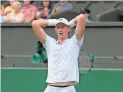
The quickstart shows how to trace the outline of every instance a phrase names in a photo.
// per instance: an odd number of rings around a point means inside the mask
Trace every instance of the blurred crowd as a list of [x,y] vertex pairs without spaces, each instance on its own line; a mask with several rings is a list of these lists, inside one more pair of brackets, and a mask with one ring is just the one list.
[[[67,10],[72,10],[73,8],[72,4],[68,2],[66,1],[68,0],[61,0],[57,2],[53,7],[52,2],[53,1],[47,0],[40,1],[40,6],[36,6],[32,3],[36,1],[27,0],[23,0],[24,4],[23,8],[20,1],[16,0],[9,0],[9,4],[7,6],[3,6],[1,3],[0,8],[0,22],[2,23],[6,22],[13,23],[30,22],[35,19],[43,18],[47,18],[49,16],[53,14]],[[87,17],[88,15],[90,12],[91,11],[87,10],[88,12]],[[90,20],[86,20],[89,22],[90,22]]]

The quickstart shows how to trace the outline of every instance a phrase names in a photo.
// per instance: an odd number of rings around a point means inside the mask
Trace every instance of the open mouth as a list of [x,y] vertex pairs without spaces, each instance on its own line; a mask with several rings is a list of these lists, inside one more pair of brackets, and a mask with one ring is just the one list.
[[59,33],[61,35],[64,33]]

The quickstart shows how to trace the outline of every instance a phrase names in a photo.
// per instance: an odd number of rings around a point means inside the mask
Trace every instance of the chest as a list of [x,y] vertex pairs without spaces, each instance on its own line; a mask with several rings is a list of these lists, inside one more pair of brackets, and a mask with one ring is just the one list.
[[31,14],[35,12],[35,9],[32,7],[28,8],[24,8],[22,11],[22,13],[26,16],[28,16],[33,15]]
[[58,56],[67,55],[72,51],[73,47],[72,43],[65,43],[61,45],[58,44],[54,45],[55,46],[51,48],[51,50],[50,54],[55,57]]
[[70,8],[70,6],[68,5],[67,5],[60,6],[60,9],[63,10],[69,10]]

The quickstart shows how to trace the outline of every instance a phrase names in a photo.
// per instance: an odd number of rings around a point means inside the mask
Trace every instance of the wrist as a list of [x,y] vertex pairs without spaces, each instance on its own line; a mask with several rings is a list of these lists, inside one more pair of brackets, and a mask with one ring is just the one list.
[[57,19],[48,19],[48,26],[55,26],[57,22]]
[[75,20],[76,19],[71,20],[69,23],[70,27],[74,27],[76,25]]

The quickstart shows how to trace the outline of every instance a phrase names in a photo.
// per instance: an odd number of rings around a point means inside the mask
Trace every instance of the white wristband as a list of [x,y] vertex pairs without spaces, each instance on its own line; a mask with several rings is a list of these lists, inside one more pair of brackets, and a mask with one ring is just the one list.
[[70,27],[74,27],[76,24],[75,25],[74,20],[71,20],[69,23]]
[[48,26],[55,26],[57,22],[57,19],[47,19],[48,21]]

